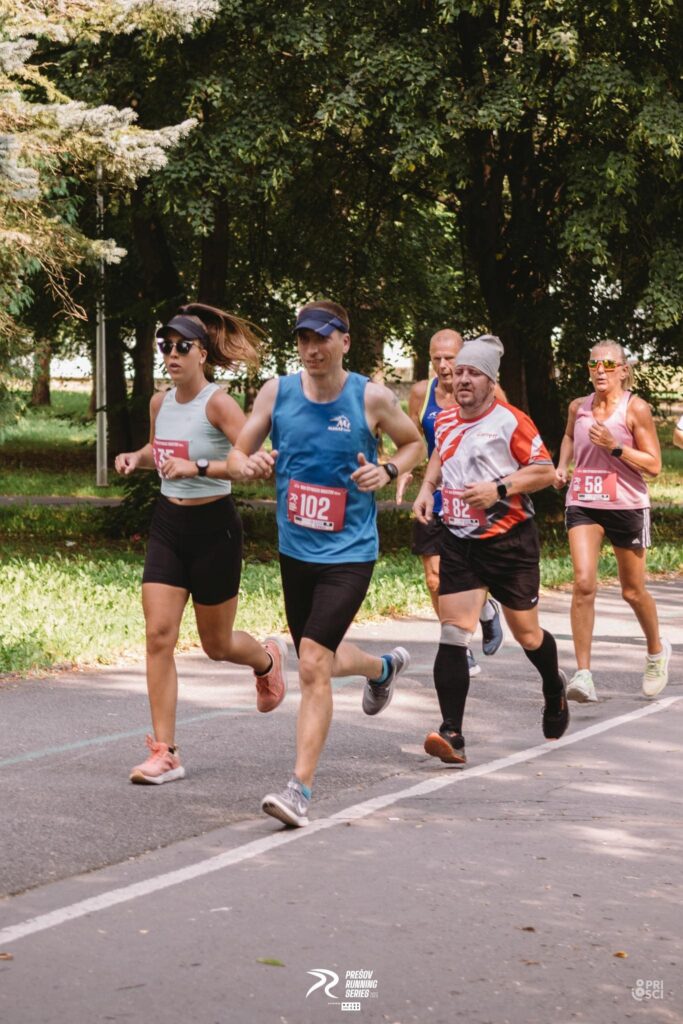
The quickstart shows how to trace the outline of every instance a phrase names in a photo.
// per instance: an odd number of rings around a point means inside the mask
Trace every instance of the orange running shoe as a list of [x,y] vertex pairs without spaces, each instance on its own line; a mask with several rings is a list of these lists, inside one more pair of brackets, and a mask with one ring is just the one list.
[[185,777],[185,770],[181,765],[177,750],[172,753],[167,744],[155,741],[151,735],[146,735],[146,743],[151,753],[146,761],[135,767],[130,774],[130,782],[142,784],[158,785]]
[[461,734],[452,732],[439,732],[429,733],[424,742],[424,751],[431,756],[438,758],[445,763],[452,764],[466,764],[466,759],[464,739]]
[[257,694],[257,711],[266,713],[274,710],[285,698],[287,687],[286,673],[287,655],[287,644],[279,638],[270,637],[265,640],[263,646],[272,659],[272,667],[266,675],[258,675],[254,672]]

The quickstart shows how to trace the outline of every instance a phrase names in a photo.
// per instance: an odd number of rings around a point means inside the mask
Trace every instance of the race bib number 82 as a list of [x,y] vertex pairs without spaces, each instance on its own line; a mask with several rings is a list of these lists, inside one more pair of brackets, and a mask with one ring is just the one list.
[[462,497],[463,491],[443,487],[442,494],[443,510],[442,514],[443,522],[447,525],[465,528],[483,526],[487,524],[486,514],[484,510],[472,508]]

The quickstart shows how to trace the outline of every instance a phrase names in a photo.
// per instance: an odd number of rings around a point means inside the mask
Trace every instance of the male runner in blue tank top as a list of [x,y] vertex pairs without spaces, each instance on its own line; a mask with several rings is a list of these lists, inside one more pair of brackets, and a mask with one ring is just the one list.
[[[435,375],[433,379],[415,382],[411,388],[408,401],[408,414],[422,432],[427,442],[427,454],[430,458],[435,447],[434,424],[437,414],[456,405],[453,389],[453,366],[457,355],[463,345],[463,337],[456,331],[448,328],[437,331],[430,340],[429,355]],[[440,489],[434,493],[434,506],[431,520],[427,525],[415,520],[413,524],[412,552],[422,558],[426,583],[435,612],[439,614],[438,608],[441,522],[442,503]],[[482,648],[484,655],[494,655],[502,645],[503,637],[498,604],[488,598],[481,613]],[[411,474],[401,474],[397,481],[396,503],[401,504],[406,489],[412,478]],[[469,648],[467,654],[470,677],[479,674],[481,670]],[[495,396],[502,401],[507,399],[497,383]]]
[[[283,792],[265,796],[261,809],[292,827],[306,825],[313,778],[332,720],[332,676],[364,675],[367,679],[362,704],[365,714],[376,715],[391,701],[395,679],[409,664],[409,655],[401,646],[379,659],[343,639],[367,592],[378,550],[374,492],[424,459],[425,448],[417,430],[390,389],[344,369],[343,358],[351,343],[347,310],[333,302],[324,301],[307,304],[299,311],[295,327],[302,372],[268,381],[258,393],[251,415],[235,442],[227,463],[231,477],[246,480],[276,475],[280,563],[287,620],[299,658],[301,701],[297,726],[297,753],[294,774]],[[397,447],[391,463],[377,464],[377,435],[385,432]],[[269,434],[273,443],[270,453],[261,447]]]

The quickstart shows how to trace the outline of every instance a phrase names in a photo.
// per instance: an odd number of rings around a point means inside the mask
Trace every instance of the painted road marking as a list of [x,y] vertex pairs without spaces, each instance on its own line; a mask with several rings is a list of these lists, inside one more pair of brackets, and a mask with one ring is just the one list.
[[170,888],[248,860],[294,841],[302,840],[341,823],[359,820],[402,800],[428,795],[448,786],[489,775],[513,766],[530,761],[599,734],[664,710],[683,698],[676,696],[659,700],[639,709],[591,726],[553,742],[548,742],[464,771],[446,771],[437,778],[432,778],[393,793],[371,799],[347,808],[327,818],[316,820],[303,829],[274,833],[231,850],[180,869],[153,877],[144,881],[115,889],[38,916],[0,930],[0,946],[6,946],[24,937],[56,927],[84,916]]

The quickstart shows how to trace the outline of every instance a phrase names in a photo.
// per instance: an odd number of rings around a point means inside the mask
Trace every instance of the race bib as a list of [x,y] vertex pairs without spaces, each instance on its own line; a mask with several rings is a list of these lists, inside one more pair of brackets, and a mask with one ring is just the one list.
[[189,442],[185,440],[164,440],[155,437],[153,444],[153,455],[156,468],[159,473],[162,466],[168,457],[175,457],[189,459]]
[[577,501],[586,502],[593,502],[599,504],[608,504],[617,500],[617,473],[598,470],[583,469],[574,471],[571,486],[571,498]]
[[287,515],[288,521],[305,528],[330,532],[338,532],[343,528],[347,493],[346,489],[305,483],[290,479],[287,498]]
[[472,508],[462,497],[464,491],[447,488],[442,488],[442,495],[443,509],[442,518],[445,525],[466,528],[487,526],[486,510]]

